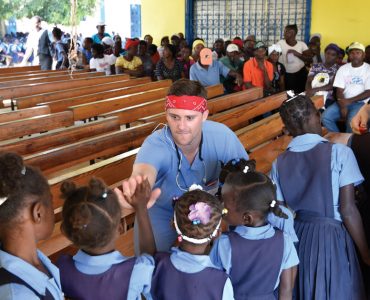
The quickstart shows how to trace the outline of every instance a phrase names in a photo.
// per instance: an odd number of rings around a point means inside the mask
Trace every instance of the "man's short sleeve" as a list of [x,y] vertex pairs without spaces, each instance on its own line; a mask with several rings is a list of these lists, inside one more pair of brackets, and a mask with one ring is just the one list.
[[159,174],[161,170],[166,170],[170,169],[171,163],[171,158],[170,160],[171,155],[169,150],[171,146],[162,140],[162,134],[158,132],[153,133],[153,134],[146,138],[139,151],[135,160],[135,164],[139,163],[143,163],[148,164],[152,166],[156,169]]
[[342,66],[337,72],[335,76],[334,82],[333,85],[335,87],[343,89],[345,88],[345,83],[343,71],[344,70]]

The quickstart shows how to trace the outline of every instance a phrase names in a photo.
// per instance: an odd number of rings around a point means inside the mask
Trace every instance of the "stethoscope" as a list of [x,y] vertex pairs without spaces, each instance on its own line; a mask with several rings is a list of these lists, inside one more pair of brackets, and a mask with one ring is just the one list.
[[[190,189],[189,188],[187,185],[184,189],[179,183],[179,180],[180,172],[181,174],[185,183],[186,184],[184,177],[181,172],[182,163],[182,155],[178,148],[178,147],[175,142],[174,144],[177,156],[178,161],[178,165],[177,172],[175,180],[176,180],[176,184],[179,189],[184,192],[186,192]],[[204,171],[204,176],[202,180],[202,181],[204,185],[207,181],[206,177],[206,167],[202,154],[203,134],[204,133],[202,133],[198,151],[198,156],[203,165]]]

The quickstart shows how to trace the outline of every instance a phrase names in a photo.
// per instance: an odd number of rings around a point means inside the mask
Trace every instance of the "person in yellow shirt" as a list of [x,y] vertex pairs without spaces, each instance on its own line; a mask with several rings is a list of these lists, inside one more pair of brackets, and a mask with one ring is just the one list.
[[128,39],[127,38],[125,47],[126,53],[124,56],[121,56],[117,58],[115,66],[116,70],[116,74],[120,74],[124,73],[128,74],[132,76],[139,77],[144,75],[144,70],[143,65],[141,60],[137,55],[138,51],[138,47],[139,41],[137,40]]

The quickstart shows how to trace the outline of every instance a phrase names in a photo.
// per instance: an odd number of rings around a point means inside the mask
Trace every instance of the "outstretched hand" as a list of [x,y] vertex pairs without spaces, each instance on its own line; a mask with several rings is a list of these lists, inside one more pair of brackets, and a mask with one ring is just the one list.
[[156,201],[162,192],[157,188],[152,191],[149,182],[147,178],[142,176],[135,176],[123,181],[122,184],[122,191],[116,187],[114,190],[118,198],[121,208],[126,209],[136,209],[145,204],[148,209],[153,206]]
[[362,134],[366,132],[367,132],[367,124],[369,120],[369,113],[370,111],[367,105],[364,105],[352,119],[351,122],[351,127],[353,132],[357,134]]

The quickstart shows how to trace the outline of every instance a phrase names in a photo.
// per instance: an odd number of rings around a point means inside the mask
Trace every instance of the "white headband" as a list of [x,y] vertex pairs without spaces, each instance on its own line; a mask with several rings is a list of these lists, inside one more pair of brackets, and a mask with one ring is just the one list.
[[222,219],[221,218],[215,229],[210,236],[202,239],[198,239],[189,237],[185,235],[183,235],[178,226],[176,216],[176,211],[174,214],[174,225],[177,233],[179,237],[180,237],[184,240],[194,244],[202,244],[206,243],[210,241],[216,236],[221,224]]

